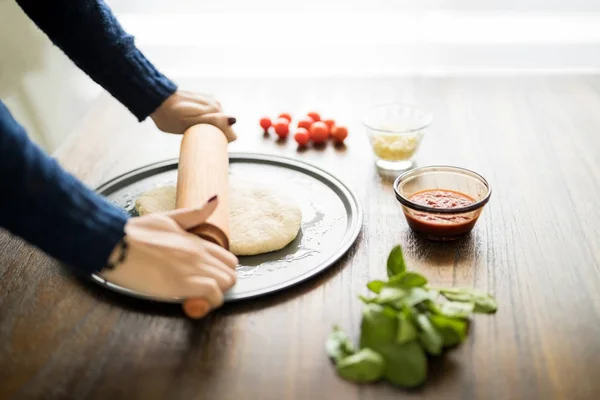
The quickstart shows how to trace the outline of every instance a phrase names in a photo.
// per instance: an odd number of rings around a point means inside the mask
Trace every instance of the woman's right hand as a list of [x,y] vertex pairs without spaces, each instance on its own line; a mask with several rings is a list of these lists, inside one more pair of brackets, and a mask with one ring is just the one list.
[[[218,202],[216,198],[203,207],[191,209],[180,209],[165,213],[158,213],[129,219],[125,227],[125,238],[128,248],[125,260],[110,270],[103,270],[102,274],[108,281],[141,293],[161,298],[202,298],[208,301],[212,309],[223,305],[223,292],[231,288],[236,282],[235,266],[239,263],[234,255],[226,250],[187,231],[203,223],[216,209]],[[111,261],[119,257],[119,245],[111,256]]]

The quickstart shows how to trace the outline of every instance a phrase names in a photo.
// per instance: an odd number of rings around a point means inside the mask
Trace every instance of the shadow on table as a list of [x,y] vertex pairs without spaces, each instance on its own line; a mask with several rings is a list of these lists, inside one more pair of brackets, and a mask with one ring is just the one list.
[[465,261],[465,260],[478,252],[480,244],[477,239],[477,235],[472,232],[461,238],[451,241],[435,241],[424,238],[416,234],[407,227],[407,244],[416,254],[417,258],[427,260],[430,266],[438,264],[442,266],[447,266],[447,260],[452,258],[455,265]]

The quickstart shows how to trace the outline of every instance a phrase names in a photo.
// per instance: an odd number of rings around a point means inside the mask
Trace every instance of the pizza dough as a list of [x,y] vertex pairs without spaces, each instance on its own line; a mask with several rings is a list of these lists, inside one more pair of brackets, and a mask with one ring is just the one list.
[[[300,208],[290,199],[271,189],[250,183],[242,182],[236,182],[230,186],[230,251],[238,256],[255,255],[275,251],[283,248],[295,239],[299,231],[302,217]],[[176,197],[176,186],[165,186],[151,189],[140,196],[136,201],[136,209],[140,215],[168,211],[175,209]]]

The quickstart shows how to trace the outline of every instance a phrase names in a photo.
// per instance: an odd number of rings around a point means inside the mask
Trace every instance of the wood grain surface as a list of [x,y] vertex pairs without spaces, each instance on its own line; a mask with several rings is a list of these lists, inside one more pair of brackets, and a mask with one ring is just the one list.
[[[574,77],[262,80],[180,80],[181,87],[215,94],[237,119],[238,141],[230,146],[232,151],[254,151],[291,156],[314,163],[339,177],[357,193],[365,211],[364,229],[355,246],[341,261],[318,277],[279,294],[225,306],[202,321],[186,320],[178,306],[152,305],[122,297],[77,280],[53,260],[5,232],[0,232],[0,398],[87,399],[376,399],[417,398],[440,399],[594,399],[600,398],[600,149],[600,77]],[[501,306],[496,316],[476,316],[471,337],[463,346],[431,365],[429,381],[419,390],[403,391],[384,384],[360,386],[338,379],[324,351],[324,340],[335,322],[357,337],[361,306],[356,294],[365,292],[366,281],[385,276],[385,260],[392,245],[404,244],[409,267],[427,275],[434,284],[471,285],[494,292]],[[436,118],[417,156],[420,164],[452,164],[476,170],[489,180],[495,191],[473,234],[455,243],[438,244],[421,240],[410,233],[388,182],[377,175],[367,141],[358,117],[366,106],[391,101],[417,103],[432,110]],[[64,166],[93,187],[117,175],[150,162],[177,157],[180,138],[160,133],[150,122],[139,124],[114,100],[104,95],[57,155]],[[264,138],[258,126],[258,117],[287,111],[298,115],[313,108],[350,126],[350,135],[346,148],[331,147],[298,151],[293,141],[278,142],[272,137]]]

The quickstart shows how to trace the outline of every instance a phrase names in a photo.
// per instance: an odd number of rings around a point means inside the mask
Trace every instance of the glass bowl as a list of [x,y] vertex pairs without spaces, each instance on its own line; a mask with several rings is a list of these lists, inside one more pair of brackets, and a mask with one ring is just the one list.
[[398,177],[394,183],[394,190],[396,198],[400,202],[409,227],[420,236],[433,240],[441,241],[454,240],[466,235],[472,230],[491,195],[491,187],[484,177],[474,172],[463,168],[448,166],[428,166],[414,169]]
[[380,173],[395,177],[400,173],[415,166],[414,158],[427,128],[431,124],[433,117],[431,113],[417,106],[393,103],[376,106],[366,111],[362,117],[362,121],[368,135],[375,158],[375,163]]

